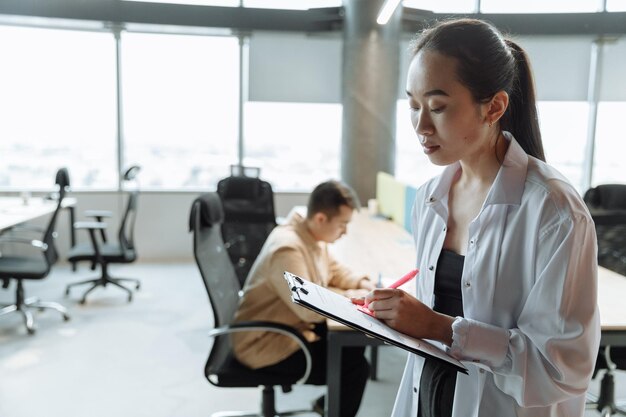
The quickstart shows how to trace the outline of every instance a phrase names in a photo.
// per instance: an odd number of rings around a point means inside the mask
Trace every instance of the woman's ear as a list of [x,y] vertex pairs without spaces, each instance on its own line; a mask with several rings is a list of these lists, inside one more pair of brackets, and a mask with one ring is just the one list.
[[486,113],[485,118],[487,123],[491,126],[499,121],[499,120],[505,112],[508,107],[509,101],[509,96],[505,91],[501,90],[502,91],[497,92],[487,104],[486,109]]

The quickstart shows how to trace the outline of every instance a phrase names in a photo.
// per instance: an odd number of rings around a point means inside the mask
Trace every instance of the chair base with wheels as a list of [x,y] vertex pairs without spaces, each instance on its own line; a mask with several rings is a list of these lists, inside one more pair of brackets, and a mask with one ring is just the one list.
[[70,293],[71,288],[78,285],[92,284],[83,295],[79,304],[85,304],[87,295],[98,287],[105,287],[110,284],[118,287],[128,293],[128,302],[132,302],[133,294],[132,290],[121,284],[124,282],[129,282],[134,284],[135,290],[139,290],[141,286],[139,279],[111,277],[108,272],[108,260],[119,263],[123,263],[126,261],[124,252],[115,245],[107,244],[100,246],[96,239],[96,230],[102,230],[107,226],[103,223],[99,222],[78,222],[74,225],[76,229],[86,229],[89,233],[92,243],[92,247],[86,247],[79,245],[71,249],[68,258],[69,262],[90,261],[100,265],[101,269],[101,276],[98,278],[81,281],[75,283],[67,284],[65,293],[67,297]]
[[124,282],[132,282],[135,286],[135,290],[139,290],[141,286],[139,279],[127,278],[119,278],[111,277],[108,273],[108,268],[106,263],[102,265],[102,276],[98,278],[81,281],[69,284],[66,287],[65,295],[69,296],[71,288],[72,287],[85,284],[93,284],[85,292],[79,302],[81,304],[86,304],[86,296],[99,286],[105,287],[109,284],[116,286],[128,293],[128,302],[132,302],[133,294],[132,290],[121,284]]
[[31,335],[35,333],[36,328],[34,324],[33,316],[30,310],[33,309],[37,309],[41,311],[47,309],[55,310],[62,314],[64,321],[68,321],[70,318],[66,308],[60,304],[53,302],[41,301],[38,297],[25,298],[22,279],[17,280],[16,299],[14,304],[7,305],[0,308],[0,316],[14,312],[18,312],[22,314],[27,331]]
[[614,372],[617,367],[615,363],[611,360],[610,353],[611,345],[604,346],[604,356],[607,366],[604,374],[600,383],[599,395],[597,396],[587,392],[587,398],[586,409],[597,409],[602,417],[609,417],[615,415],[622,415],[626,416],[626,401],[618,402],[615,401],[615,393]]

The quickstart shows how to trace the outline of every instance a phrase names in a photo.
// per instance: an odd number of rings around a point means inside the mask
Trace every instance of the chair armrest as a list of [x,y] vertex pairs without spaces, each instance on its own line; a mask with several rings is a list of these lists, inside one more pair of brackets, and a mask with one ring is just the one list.
[[290,337],[296,341],[302,350],[305,356],[306,365],[304,375],[296,383],[303,384],[309,377],[312,366],[312,360],[310,351],[309,342],[294,328],[284,324],[268,321],[245,321],[219,327],[214,329],[209,332],[209,337],[214,337],[231,333],[253,331],[269,331],[282,334]]
[[0,243],[13,243],[26,244],[38,249],[39,249],[43,252],[47,250],[48,245],[41,241],[37,240],[23,238],[8,236],[6,237],[0,238]]
[[87,210],[84,212],[84,216],[88,217],[105,218],[109,218],[113,215],[111,211],[103,210]]
[[[35,233],[39,235],[42,235],[47,231],[43,228],[38,226],[30,225],[17,225],[7,229],[0,232],[0,236],[7,234],[12,234],[16,232],[20,233],[24,232],[31,233],[29,232]],[[58,232],[55,231],[51,234],[54,239],[58,238]]]
[[43,227],[31,225],[16,225],[7,230],[13,232],[30,231],[40,233],[42,234],[45,233],[45,229]]
[[106,223],[102,222],[97,222],[93,221],[89,222],[85,221],[81,221],[79,222],[75,222],[74,224],[74,228],[77,229],[97,230],[101,230],[106,229],[107,225]]

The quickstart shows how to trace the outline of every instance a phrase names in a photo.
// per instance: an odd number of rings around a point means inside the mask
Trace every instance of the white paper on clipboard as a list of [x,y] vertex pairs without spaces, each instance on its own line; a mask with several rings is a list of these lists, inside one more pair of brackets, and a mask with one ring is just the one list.
[[389,344],[394,345],[421,356],[436,359],[449,365],[458,371],[467,374],[467,369],[461,362],[454,358],[438,347],[427,341],[410,337],[389,327],[379,320],[357,310],[356,306],[348,298],[334,292],[289,272],[285,271],[284,276],[290,288],[293,302],[334,320],[354,329],[361,331],[373,337],[380,339]]

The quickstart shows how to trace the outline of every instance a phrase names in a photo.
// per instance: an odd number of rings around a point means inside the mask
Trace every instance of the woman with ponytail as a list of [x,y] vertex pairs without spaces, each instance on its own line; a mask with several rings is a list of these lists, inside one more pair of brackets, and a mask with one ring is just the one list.
[[537,115],[532,75],[526,52],[491,25],[479,20],[464,19],[444,22],[424,31],[415,42],[406,87],[410,105],[411,120],[422,148],[433,164],[446,166],[442,174],[419,188],[411,215],[419,272],[415,295],[396,289],[376,289],[367,295],[368,308],[391,327],[410,336],[437,341],[469,369],[466,376],[437,361],[410,354],[393,411],[393,417],[436,417],[583,416],[586,391],[593,371],[600,338],[599,318],[596,302],[597,272],[595,227],[584,204],[570,183],[545,161]]

